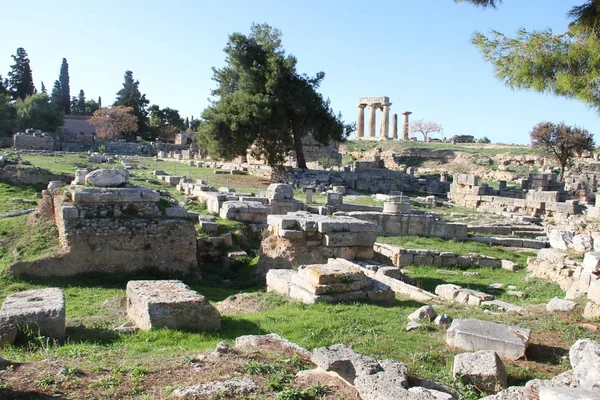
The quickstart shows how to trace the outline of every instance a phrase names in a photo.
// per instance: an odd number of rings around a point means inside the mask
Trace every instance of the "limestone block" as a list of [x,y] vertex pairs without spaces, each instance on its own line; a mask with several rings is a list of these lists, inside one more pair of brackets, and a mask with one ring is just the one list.
[[409,322],[410,321],[416,322],[421,321],[427,321],[432,322],[437,316],[437,314],[433,308],[429,304],[421,307],[412,313],[408,315]]
[[335,293],[320,295],[314,294],[299,286],[292,284],[290,288],[290,292],[289,296],[293,299],[300,301],[306,304],[311,304],[323,302],[332,303],[349,302],[369,300],[367,290],[361,290],[349,292]]
[[585,272],[592,273],[596,273],[600,272],[600,252],[589,252],[584,255],[583,265],[584,269]]
[[510,303],[494,299],[496,300],[490,300],[482,301],[479,306],[491,306],[496,308],[501,311],[518,312],[524,311],[523,310],[523,308],[519,306]]
[[501,268],[507,270],[515,272],[518,270],[519,266],[519,265],[509,260],[501,260]]
[[275,292],[285,296],[289,296],[291,283],[293,277],[297,275],[297,272],[293,270],[279,269],[272,269],[267,272],[266,277],[266,283],[268,291],[275,291]]
[[386,360],[378,362],[382,370],[371,374],[357,374],[354,384],[362,399],[367,400],[403,400],[414,399],[415,395],[407,390],[407,366],[397,361]]
[[528,329],[485,321],[474,319],[455,319],[450,327],[447,331],[447,342],[450,346],[472,351],[481,350],[494,350],[500,357],[515,360],[524,356],[528,344],[531,331]]
[[73,185],[81,185],[85,183],[85,178],[88,173],[88,169],[77,169],[75,173],[75,179],[70,183]]
[[192,290],[181,281],[173,280],[167,280],[129,281],[127,285],[127,316],[141,329],[146,330],[163,328],[195,330],[215,330],[220,328],[221,318],[219,313],[203,296]]
[[280,229],[298,229],[298,223],[297,219],[293,216],[277,215],[268,215],[267,220],[267,224],[270,226],[276,226]]
[[266,196],[269,200],[289,200],[294,198],[294,191],[292,185],[275,183],[270,185],[269,185],[267,189]]
[[14,344],[18,331],[17,325],[8,321],[4,317],[0,316],[0,348],[1,350],[4,346]]
[[472,384],[481,391],[495,393],[508,387],[506,371],[503,363],[498,355],[493,351],[485,350],[481,350],[473,353],[465,353],[457,354],[454,359],[453,370],[453,375],[455,379],[460,379],[463,383]]
[[578,234],[573,237],[573,249],[577,251],[582,253],[594,251],[594,244],[593,240],[591,236],[586,234]]
[[248,395],[259,389],[259,385],[250,379],[244,378],[234,378],[222,381],[214,381],[202,383],[190,386],[184,386],[177,388],[173,392],[173,396],[179,398],[194,398],[205,397],[212,398],[226,396],[232,398],[231,396]]
[[331,232],[323,235],[323,245],[330,247],[358,246],[360,245],[364,246],[372,244],[376,241],[377,236],[377,232]]
[[121,185],[129,181],[129,171],[125,169],[97,169],[87,174],[85,178],[85,183],[92,186],[105,187],[113,187]]
[[596,400],[600,398],[600,392],[595,390],[594,391],[588,390],[582,388],[564,387],[554,387],[544,386],[539,388],[539,400]]
[[47,288],[20,292],[10,295],[6,298],[0,311],[0,320],[4,321],[4,324],[13,324],[18,326],[20,331],[26,328],[37,334],[57,339],[63,339],[65,335],[65,323],[66,319],[65,302],[63,291],[58,288]]
[[[346,345],[342,344],[335,344],[331,346],[317,348],[312,351],[311,360],[318,368],[335,373],[348,382],[354,384],[355,379],[359,376],[366,375],[370,375],[383,370],[380,364],[374,359],[356,352]],[[406,369],[406,375],[403,387],[408,385],[408,375]]]
[[564,263],[564,261],[567,257],[567,254],[553,248],[540,249],[537,255],[537,258],[544,261],[548,261],[554,264]]
[[368,300],[378,303],[392,304],[395,300],[395,293],[390,286],[374,280],[372,286],[366,289],[367,291],[367,296]]
[[280,229],[278,232],[278,236],[291,240],[301,240],[305,239],[305,235],[303,231],[299,230],[284,229]]
[[443,300],[449,301],[453,301],[458,295],[460,291],[461,287],[457,285],[451,284],[443,284],[437,286],[435,290],[435,294],[439,296]]
[[80,218],[79,217],[79,211],[77,207],[73,206],[61,206],[60,210],[63,221],[68,221],[76,219]]
[[600,393],[600,343],[589,339],[580,339],[571,346],[569,353],[569,358],[573,371],[574,376],[577,378],[580,387],[591,390],[596,390]]
[[209,233],[217,233],[218,229],[218,224],[215,222],[200,220],[199,224],[202,231]]
[[568,312],[572,311],[576,307],[577,303],[573,301],[558,298],[554,297],[550,301],[546,306],[546,310],[549,312]]
[[561,250],[566,250],[573,247],[573,234],[568,231],[554,229],[550,231],[549,235],[550,247]]
[[595,303],[590,301],[586,303],[583,314],[583,317],[587,319],[599,319],[600,317],[600,304]]
[[321,295],[355,291],[365,289],[373,285],[370,278],[366,277],[365,275],[359,276],[359,279],[355,280],[350,280],[338,283],[332,283],[321,285],[315,285],[313,282],[309,281],[299,274],[292,275],[292,283],[301,287],[313,294]]
[[356,281],[362,281],[367,278],[358,266],[353,266],[345,265],[335,260],[327,264],[317,264],[302,266],[298,269],[298,274],[308,282],[313,285],[324,285],[336,283],[342,283]]
[[165,208],[164,213],[165,217],[170,218],[186,218],[188,213],[186,209],[184,207],[178,206],[173,206]]
[[453,400],[457,398],[451,394],[440,391],[434,389],[430,389],[418,386],[415,386],[408,389],[408,391],[413,395],[418,397],[415,398],[422,399],[420,398],[435,400]]

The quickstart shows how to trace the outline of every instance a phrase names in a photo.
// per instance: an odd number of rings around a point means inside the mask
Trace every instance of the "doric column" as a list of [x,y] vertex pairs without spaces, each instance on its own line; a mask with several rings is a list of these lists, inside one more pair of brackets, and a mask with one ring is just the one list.
[[389,137],[389,111],[391,104],[392,103],[385,103],[382,107],[382,115],[380,131],[380,137],[383,141]]
[[404,118],[403,125],[403,139],[404,141],[408,141],[409,125],[409,115],[413,113],[409,111],[405,111],[403,114]]
[[364,136],[364,110],[366,106],[366,104],[359,104],[358,107],[357,131],[357,138],[361,140]]
[[370,110],[369,131],[369,138],[375,138],[376,118],[376,111],[379,106],[378,104],[374,104],[370,105]]
[[398,138],[398,131],[397,133],[398,127],[398,116],[397,114],[393,114],[392,119],[392,131],[391,136],[393,140],[399,139]]

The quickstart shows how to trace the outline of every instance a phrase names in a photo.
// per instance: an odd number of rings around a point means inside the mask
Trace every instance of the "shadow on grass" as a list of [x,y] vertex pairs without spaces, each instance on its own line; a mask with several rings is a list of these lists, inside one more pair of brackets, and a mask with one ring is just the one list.
[[56,399],[59,398],[55,396],[33,391],[15,391],[8,389],[0,389],[0,399],[7,400],[17,400],[15,399],[23,400],[21,399],[36,400]]
[[[438,285],[447,284],[450,279],[432,278],[428,277],[426,278],[415,278],[417,282],[417,286],[420,288],[434,293],[435,289]],[[458,286],[462,286],[466,289],[470,289],[485,292],[488,286],[487,284],[477,284],[471,283],[467,284],[463,283]],[[495,294],[499,294],[498,290]]]
[[568,355],[569,350],[560,347],[543,345],[544,344],[530,344],[527,348],[526,354],[528,361],[534,361],[540,363],[546,364],[557,365],[561,364],[562,358]]

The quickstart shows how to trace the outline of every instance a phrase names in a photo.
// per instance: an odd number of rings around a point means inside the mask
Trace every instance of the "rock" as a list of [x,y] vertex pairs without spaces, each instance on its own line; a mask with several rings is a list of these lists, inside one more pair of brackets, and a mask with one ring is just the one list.
[[408,389],[409,392],[417,396],[418,399],[425,398],[423,399],[442,400],[452,400],[456,398],[452,395],[444,392],[426,388],[416,386]]
[[172,206],[164,209],[164,214],[166,218],[186,218],[188,213],[188,212],[184,207],[178,206]]
[[406,327],[405,330],[405,331],[409,332],[417,329],[421,327],[422,326],[420,323],[414,322],[409,322]]
[[[30,330],[33,334],[59,339],[63,339],[65,335],[65,325],[66,319],[65,300],[64,295],[62,290],[58,288],[47,288],[20,292],[10,295],[6,298],[0,311],[0,321],[3,321],[1,325],[16,325],[20,333],[26,328]],[[11,334],[8,328],[9,339]]]
[[563,387],[552,387],[547,386],[543,387],[540,387],[539,396],[539,400],[598,400],[600,397],[600,392],[596,391],[592,391],[581,388]]
[[597,390],[600,398],[600,343],[589,339],[580,339],[571,346],[569,353],[569,358],[573,371],[574,376],[577,378],[580,387],[590,390]]
[[591,302],[587,302],[585,308],[584,307],[583,317],[587,319],[596,319],[600,318],[600,305],[590,301]]
[[525,296],[525,293],[521,291],[511,290],[510,290],[505,293],[508,295],[509,295],[521,298]]
[[291,342],[284,338],[274,333],[271,333],[266,335],[245,335],[236,338],[235,348],[240,349],[255,350],[262,347],[267,349],[275,345],[280,348],[285,348],[309,357],[311,353],[307,350],[296,344]]
[[129,181],[129,172],[125,169],[97,169],[87,174],[85,178],[85,183],[92,186],[105,187],[113,187],[121,185]]
[[600,272],[600,252],[589,252],[584,255],[583,266],[583,271],[591,273],[596,273]]
[[294,198],[294,190],[291,185],[278,183],[274,183],[269,185],[267,189],[266,196],[269,200],[290,200]]
[[121,333],[132,333],[138,331],[138,328],[131,322],[127,322],[125,323],[112,329],[113,331]]
[[322,347],[314,349],[311,356],[311,361],[320,368],[326,371],[331,371],[336,373],[350,384],[354,384],[355,379],[359,376],[370,375],[383,370],[377,361],[370,357],[357,353],[349,347],[343,344],[336,344],[326,347]]
[[224,381],[216,381],[199,384],[191,386],[186,386],[173,390],[173,396],[180,398],[196,398],[200,396],[212,396],[219,395],[219,397],[225,396],[229,397],[233,395],[247,395],[255,391],[259,386],[254,381],[244,378],[235,378]]
[[12,323],[5,321],[0,316],[0,348],[1,350],[4,346],[14,344],[18,330],[16,325]]
[[431,306],[427,305],[421,307],[412,313],[408,317],[409,321],[415,322],[420,321],[432,321],[438,316],[434,309]]
[[447,331],[447,342],[450,346],[472,351],[483,350],[494,350],[500,357],[515,360],[524,356],[528,344],[531,331],[523,328],[474,319],[458,319],[453,321],[451,326]]
[[192,290],[182,282],[177,280],[141,280],[137,281],[129,281],[127,285],[127,316],[141,329],[146,330],[162,328],[196,330],[215,330],[220,328],[221,322],[220,314],[203,296]]
[[487,396],[480,399],[481,400],[532,400],[526,387],[510,387],[493,395]]
[[596,303],[596,304],[600,304],[600,280],[594,280],[596,281],[591,281],[589,286],[587,295],[588,299]]
[[519,266],[519,265],[509,260],[501,260],[501,268],[507,270],[515,272],[518,270]]
[[487,351],[483,350],[472,353],[465,353],[457,354],[454,359],[453,374],[455,379],[460,379],[464,383],[468,383],[472,384],[477,388],[482,391],[495,393],[508,387],[506,372],[504,365],[497,354],[493,351]]
[[573,310],[577,305],[577,303],[573,301],[558,298],[554,297],[550,301],[546,306],[546,310],[549,312],[568,312]]
[[557,229],[552,229],[549,234],[549,238],[550,246],[555,249],[563,250],[567,250],[573,246],[573,236],[571,232]]
[[224,342],[219,342],[216,347],[216,349],[215,351],[220,354],[225,354],[230,353],[234,351],[232,347],[228,344]]
[[410,399],[411,393],[406,390],[408,386],[408,369],[404,364],[397,361],[387,360],[379,361],[380,370],[370,374],[361,373],[357,374],[354,385],[363,400],[385,400]]
[[573,237],[573,249],[577,251],[582,253],[594,251],[594,242],[591,236],[586,234],[578,234]]
[[461,395],[456,390],[445,385],[426,379],[421,379],[415,378],[413,382],[415,387],[422,387],[428,389],[434,390],[440,392],[446,393],[452,396],[452,398],[458,399]]
[[487,306],[489,308],[490,306],[499,310],[500,311],[519,312],[523,312],[523,308],[519,306],[506,302],[499,300],[491,300],[489,301],[483,301],[481,304],[482,308],[483,307]]
[[452,323],[453,319],[452,317],[447,314],[442,314],[444,315],[439,315],[435,318],[434,323],[437,325],[449,325]]

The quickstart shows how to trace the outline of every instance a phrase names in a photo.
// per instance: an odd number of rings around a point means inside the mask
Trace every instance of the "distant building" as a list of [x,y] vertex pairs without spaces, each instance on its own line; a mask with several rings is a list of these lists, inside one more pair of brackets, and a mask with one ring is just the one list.
[[179,133],[175,135],[174,144],[181,145],[189,145],[194,143],[196,138],[196,132],[194,132],[180,131]]
[[96,127],[89,122],[91,116],[73,115],[65,115],[63,125],[61,128],[63,136],[63,140],[67,141],[82,142],[90,142],[94,141],[96,129]]

